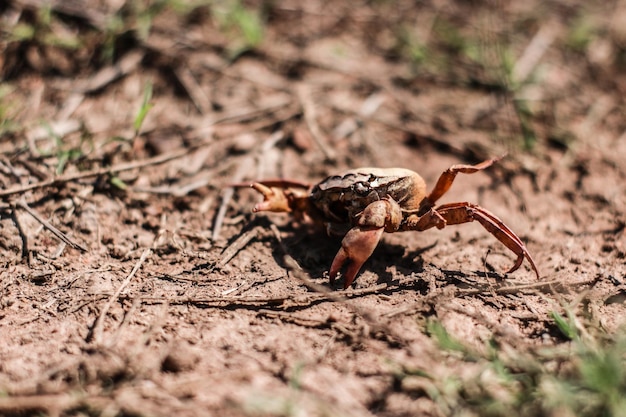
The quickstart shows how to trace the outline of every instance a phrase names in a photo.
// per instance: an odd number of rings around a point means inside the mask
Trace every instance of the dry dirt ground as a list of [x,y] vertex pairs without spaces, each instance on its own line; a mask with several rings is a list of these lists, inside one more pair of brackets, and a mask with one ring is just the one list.
[[[38,1],[16,0],[1,5],[2,137],[0,144],[1,217],[0,224],[0,415],[222,415],[402,416],[455,414],[453,409],[442,409],[426,381],[476,377],[477,367],[443,351],[427,331],[430,323],[440,323],[454,338],[480,353],[493,343],[523,350],[568,344],[550,314],[572,311],[613,335],[626,318],[626,206],[625,31],[626,3],[496,2],[304,2],[274,2],[265,16],[262,42],[252,45],[209,6],[178,13],[167,7],[152,14],[149,27],[123,2],[52,2],[52,23],[44,25]],[[515,257],[479,224],[386,235],[350,289],[328,291],[328,268],[341,242],[283,215],[250,213],[259,196],[253,190],[228,188],[229,184],[264,178],[286,178],[313,183],[345,169],[360,166],[405,167],[419,172],[431,186],[452,163],[473,163],[508,152],[507,158],[482,173],[460,176],[442,202],[474,201],[500,216],[526,243],[542,275],[537,279],[526,261],[516,273],[505,274]],[[128,14],[131,28],[108,30],[107,19],[116,14]],[[137,133],[134,122],[148,90],[151,107]],[[582,14],[590,23],[586,40],[571,39]],[[55,38],[81,36],[82,46],[71,50]],[[26,40],[15,35],[28,23],[36,34]],[[409,371],[415,376],[408,382],[398,376]],[[501,69],[504,54],[512,67]]]

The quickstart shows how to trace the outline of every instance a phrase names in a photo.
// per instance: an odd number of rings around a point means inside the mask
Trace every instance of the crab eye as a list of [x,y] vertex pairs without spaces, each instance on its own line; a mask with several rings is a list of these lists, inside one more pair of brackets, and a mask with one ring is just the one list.
[[368,185],[361,182],[359,182],[354,185],[354,189],[357,193],[362,194],[364,195],[369,193],[370,189],[370,188]]

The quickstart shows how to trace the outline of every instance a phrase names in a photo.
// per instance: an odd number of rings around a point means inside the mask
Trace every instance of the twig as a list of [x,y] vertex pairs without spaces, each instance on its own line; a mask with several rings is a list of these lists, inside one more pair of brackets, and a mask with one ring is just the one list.
[[134,161],[126,163],[122,163],[111,167],[101,168],[89,171],[74,173],[53,178],[48,180],[26,185],[3,190],[0,190],[0,198],[23,193],[34,190],[44,188],[60,185],[65,183],[98,176],[115,174],[121,172],[153,165],[158,165],[174,159],[180,158],[198,149],[201,145],[192,147],[174,152],[138,161]]
[[[550,290],[554,285],[565,284],[562,280],[555,279],[555,280],[532,283],[533,284],[526,284],[515,286],[504,286],[497,288],[461,290],[457,290],[455,296],[471,296],[485,293],[508,294],[516,293],[527,290],[538,290],[545,289]],[[567,283],[568,286],[579,286],[592,284],[596,282],[598,278],[594,278],[589,280],[579,282]]]
[[283,108],[288,106],[293,102],[290,100],[286,100],[277,103],[268,105],[265,107],[246,108],[242,110],[238,110],[230,114],[225,115],[210,122],[210,125],[216,125],[229,122],[232,123],[241,123],[256,119],[263,115],[268,115],[274,113]]
[[68,81],[64,80],[56,83],[54,86],[60,89],[72,91],[74,93],[80,93],[84,94],[99,90],[116,80],[123,77],[133,71],[140,63],[144,56],[145,52],[140,50],[136,50],[128,53],[117,62],[100,70],[93,76],[87,79],[73,80]]
[[[216,241],[219,237],[221,230],[228,205],[234,194],[234,187],[228,187],[222,190],[222,200],[214,221],[212,236],[212,241]],[[241,182],[249,170],[252,163],[252,158],[248,157],[243,159],[240,163],[233,177],[231,182],[236,183]]]
[[19,5],[26,8],[36,9],[47,8],[71,16],[80,18],[85,20],[95,27],[102,30],[106,30],[110,20],[110,16],[114,15],[116,11],[111,9],[108,14],[98,12],[95,7],[86,7],[85,3],[79,1],[55,0],[13,0]]
[[27,203],[22,199],[16,204],[27,212],[45,228],[47,229],[59,239],[66,244],[73,248],[86,252],[89,250],[87,248],[79,243],[73,241],[62,232],[51,224],[45,219],[39,215],[36,211],[29,207]]
[[173,186],[169,186],[165,185],[153,187],[140,187],[142,186],[132,187],[133,191],[138,192],[166,195],[171,195],[175,197],[183,197],[196,190],[210,184],[213,179],[204,172],[202,177],[185,184]]
[[130,273],[103,307],[98,317],[94,323],[86,339],[87,342],[95,341],[96,344],[101,344],[103,323],[106,316],[113,303],[119,299],[121,293],[130,282],[146,259],[151,255],[152,251],[150,248],[144,250],[140,258],[135,265]]
[[546,24],[540,28],[524,51],[519,60],[515,63],[512,74],[513,81],[517,83],[523,83],[528,77],[539,62],[556,37],[556,31],[553,22]]
[[205,93],[188,67],[184,67],[175,69],[174,73],[185,89],[185,90],[196,108],[200,114],[205,115],[211,111],[211,100]]
[[[528,290],[532,290],[551,289],[553,285],[563,284],[562,280],[547,281],[515,286],[505,286],[497,288],[474,289],[464,290],[457,290],[447,294],[452,298],[459,297],[472,296],[482,294],[512,294]],[[439,301],[439,299],[444,293],[440,292],[436,294],[431,294],[423,299],[415,303],[395,309],[383,314],[383,316],[389,318],[404,314],[409,314],[418,311],[423,311],[429,309],[435,300]],[[597,281],[597,278],[589,280],[568,284],[574,286],[578,286],[591,284]]]
[[257,313],[269,318],[277,318],[284,322],[292,323],[299,326],[316,329],[322,329],[327,328],[334,331],[328,343],[327,342],[320,353],[316,355],[315,362],[318,363],[326,356],[325,353],[340,333],[352,340],[359,338],[360,330],[358,325],[339,322],[328,316],[325,320],[305,317],[289,312],[284,312],[261,309]]
[[62,412],[76,407],[83,403],[84,399],[74,394],[62,394],[58,395],[37,395],[9,396],[0,398],[0,415],[6,415],[39,414],[35,412],[45,412],[50,416],[59,416]]
[[228,205],[234,194],[234,187],[241,182],[248,173],[252,164],[254,155],[264,152],[274,146],[284,138],[284,132],[279,130],[270,135],[265,141],[255,148],[253,155],[244,157],[239,163],[237,170],[229,183],[231,185],[224,189],[222,193],[222,200],[214,221],[212,240],[216,241],[219,237]]
[[[323,293],[315,293],[304,295],[296,295],[292,294],[281,296],[266,297],[244,296],[220,296],[198,297],[140,297],[141,302],[145,304],[159,304],[168,303],[171,305],[193,305],[199,307],[205,307],[220,308],[236,306],[245,306],[249,308],[256,306],[264,307],[273,306],[282,306],[285,308],[291,306],[306,306],[318,302],[326,300],[337,301],[344,301],[366,295],[379,293],[381,291],[389,288],[388,284],[381,284],[361,289],[342,291],[340,295],[331,291]],[[131,297],[127,295],[119,295],[118,300],[135,300],[135,297]]]
[[317,122],[316,117],[315,106],[310,96],[310,92],[306,86],[302,85],[297,89],[298,97],[302,106],[305,121],[309,129],[314,140],[328,161],[334,161],[336,158],[335,152],[325,145],[321,130]]
[[107,347],[112,347],[116,345],[125,327],[127,327],[131,321],[132,316],[133,316],[141,305],[141,299],[137,298],[133,300],[130,308],[124,315],[120,324],[113,335],[107,340]]
[[256,153],[258,156],[257,174],[259,178],[265,173],[266,167],[267,157],[269,153],[278,143],[284,139],[285,135],[283,131],[279,130],[270,135],[266,140],[262,142]]
[[28,237],[24,231],[18,218],[17,213],[15,208],[11,210],[11,216],[14,223],[17,229],[19,234],[22,241],[22,247],[21,256],[24,261],[24,258],[29,266],[31,263],[30,253],[28,245]]
[[222,252],[222,259],[217,263],[217,267],[222,268],[242,249],[253,239],[257,236],[260,230],[260,226],[257,226],[252,229],[244,233],[240,236],[230,245]]

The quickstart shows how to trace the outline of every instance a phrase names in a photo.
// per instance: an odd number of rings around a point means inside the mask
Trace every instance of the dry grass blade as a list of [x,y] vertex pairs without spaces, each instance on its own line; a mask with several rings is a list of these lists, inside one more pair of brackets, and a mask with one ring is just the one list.
[[[285,100],[280,102],[270,104],[265,107],[257,108],[259,107],[250,108],[246,108],[234,111],[231,113],[220,117],[213,120],[211,124],[214,125],[225,123],[234,123],[238,122],[241,123],[250,121],[276,112],[281,109],[289,106],[293,102],[290,100]],[[273,120],[272,123],[276,123]]]
[[[243,179],[247,176],[251,166],[253,165],[253,156],[247,156],[238,162],[237,169],[229,183],[231,185],[224,189],[222,193],[222,201],[215,217],[212,236],[212,240],[215,241],[219,238],[228,205],[234,194],[234,187],[241,183]],[[254,155],[261,153],[274,146],[285,137],[283,131],[276,131],[253,152]]]

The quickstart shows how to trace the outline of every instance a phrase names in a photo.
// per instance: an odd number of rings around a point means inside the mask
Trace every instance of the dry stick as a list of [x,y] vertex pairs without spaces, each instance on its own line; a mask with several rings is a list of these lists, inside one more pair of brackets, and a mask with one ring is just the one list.
[[[227,187],[222,192],[222,200],[214,221],[212,236],[211,237],[212,241],[216,241],[219,237],[225,216],[228,205],[234,194],[234,187]],[[232,178],[232,182],[236,183],[242,181],[252,164],[252,158],[244,158],[240,163],[235,173]]]
[[216,125],[229,122],[231,123],[240,122],[238,123],[244,122],[258,118],[262,115],[268,115],[274,113],[283,108],[287,107],[292,104],[292,100],[284,100],[286,101],[274,104],[271,104],[261,108],[256,108],[238,110],[230,114],[225,115],[210,122],[210,125]]
[[[186,297],[140,297],[143,304],[157,304],[168,303],[171,305],[193,305],[207,307],[217,307],[222,308],[226,306],[244,305],[251,306],[285,305],[287,303],[294,306],[304,306],[318,301],[329,300],[337,301],[338,294],[327,290],[327,292],[323,293],[318,292],[304,296],[300,295],[290,295],[270,297],[238,296]],[[382,284],[374,286],[355,290],[346,290],[340,294],[346,299],[354,298],[365,295],[377,293],[390,287],[386,284]],[[132,298],[125,295],[120,295],[119,300],[127,300]]]
[[314,140],[328,161],[334,161],[336,158],[335,152],[326,146],[322,137],[321,130],[317,122],[316,117],[315,106],[310,96],[310,90],[302,84],[297,90],[298,97],[301,103],[305,120]]
[[44,181],[23,186],[0,190],[0,198],[23,193],[38,189],[45,188],[83,179],[121,172],[153,165],[158,165],[184,156],[196,150],[203,145],[198,145],[186,149],[142,160],[119,164],[108,168],[101,168],[84,172],[80,172],[61,176]]
[[130,308],[124,315],[120,324],[114,333],[109,339],[107,343],[107,347],[112,347],[116,345],[121,335],[124,330],[129,324],[132,317],[142,304],[140,298],[135,298],[132,303]]
[[12,0],[18,5],[23,7],[32,8],[39,10],[43,8],[53,10],[73,17],[77,17],[85,20],[98,29],[104,31],[108,29],[110,25],[110,16],[114,15],[114,11],[110,11],[110,14],[100,12],[94,7],[86,7],[86,3],[80,2],[61,0]]
[[44,181],[49,179],[49,178],[48,174],[43,171],[37,166],[32,162],[25,158],[21,158],[16,160],[16,162],[24,166],[33,176],[37,177],[40,181]]
[[100,70],[94,75],[87,79],[83,79],[59,82],[56,85],[57,88],[68,90],[74,93],[90,93],[99,90],[103,88],[112,82],[125,76],[135,70],[142,60],[145,54],[144,50],[135,50],[128,53],[115,63]]
[[212,107],[210,98],[205,93],[189,68],[187,66],[175,69],[174,73],[183,86],[194,105],[200,114],[204,115],[210,112]]
[[527,79],[555,39],[557,32],[553,23],[555,22],[551,22],[544,25],[540,28],[524,51],[522,55],[515,64],[512,73],[513,82],[522,83]]
[[28,246],[28,238],[22,227],[17,215],[15,208],[11,212],[11,216],[14,223],[17,229],[19,234],[22,241],[22,251],[21,253],[22,259],[26,259],[28,265],[31,265],[30,252]]
[[260,226],[257,226],[252,229],[246,232],[241,235],[230,245],[222,252],[222,258],[217,264],[217,268],[222,268],[242,249],[253,239],[257,236],[260,230]]
[[39,414],[35,412],[45,412],[51,416],[58,416],[64,411],[79,406],[84,400],[79,396],[71,394],[65,394],[53,395],[38,395],[10,396],[0,398],[0,415],[29,414]]
[[[213,233],[211,239],[215,242],[219,237],[228,205],[234,194],[234,186],[229,187],[224,189],[222,193],[222,200],[214,221]],[[230,184],[239,184],[247,174],[252,165],[252,159],[253,157],[247,156],[240,161],[237,170],[231,179]],[[256,148],[254,154],[265,151],[274,146],[284,138],[284,132],[280,131],[276,131],[265,140],[260,146]]]
[[[547,281],[515,286],[506,286],[498,288],[461,290],[457,290],[449,296],[454,297],[458,297],[471,296],[488,293],[503,294],[509,294],[516,293],[527,290],[551,289],[553,285],[563,284],[562,280]],[[442,295],[439,293],[427,297],[415,303],[399,308],[395,309],[383,314],[383,316],[391,318],[399,315],[406,314],[425,309],[435,299]],[[572,286],[579,286],[591,284],[598,280],[592,279],[584,281],[570,284]]]
[[66,244],[70,246],[75,249],[78,249],[84,252],[89,251],[86,247],[80,244],[73,241],[62,232],[55,227],[37,213],[36,211],[29,207],[27,203],[22,199],[16,205],[23,209],[42,225],[43,227],[47,229],[59,239]]
[[326,287],[312,281],[302,269],[295,259],[290,255],[280,236],[280,232],[275,224],[271,224],[270,227],[279,244],[284,254],[284,260],[290,272],[298,271],[293,275],[303,283],[306,287],[315,292],[327,295],[332,301],[345,302],[347,299],[333,292]]
[[[516,286],[505,286],[494,289],[484,289],[458,290],[456,293],[457,296],[468,296],[486,293],[508,294],[515,293],[526,290],[531,290],[548,289],[550,290],[553,285],[564,284],[563,280],[553,280],[549,281],[546,281],[529,284],[525,284]],[[570,286],[579,286],[591,284],[598,280],[595,278],[589,280],[567,284]]]
[[114,302],[116,302],[120,297],[121,293],[130,282],[146,259],[151,255],[152,251],[150,248],[146,248],[130,273],[103,307],[100,313],[87,337],[87,342],[93,341],[97,344],[101,344],[102,334],[102,328],[105,317]]

